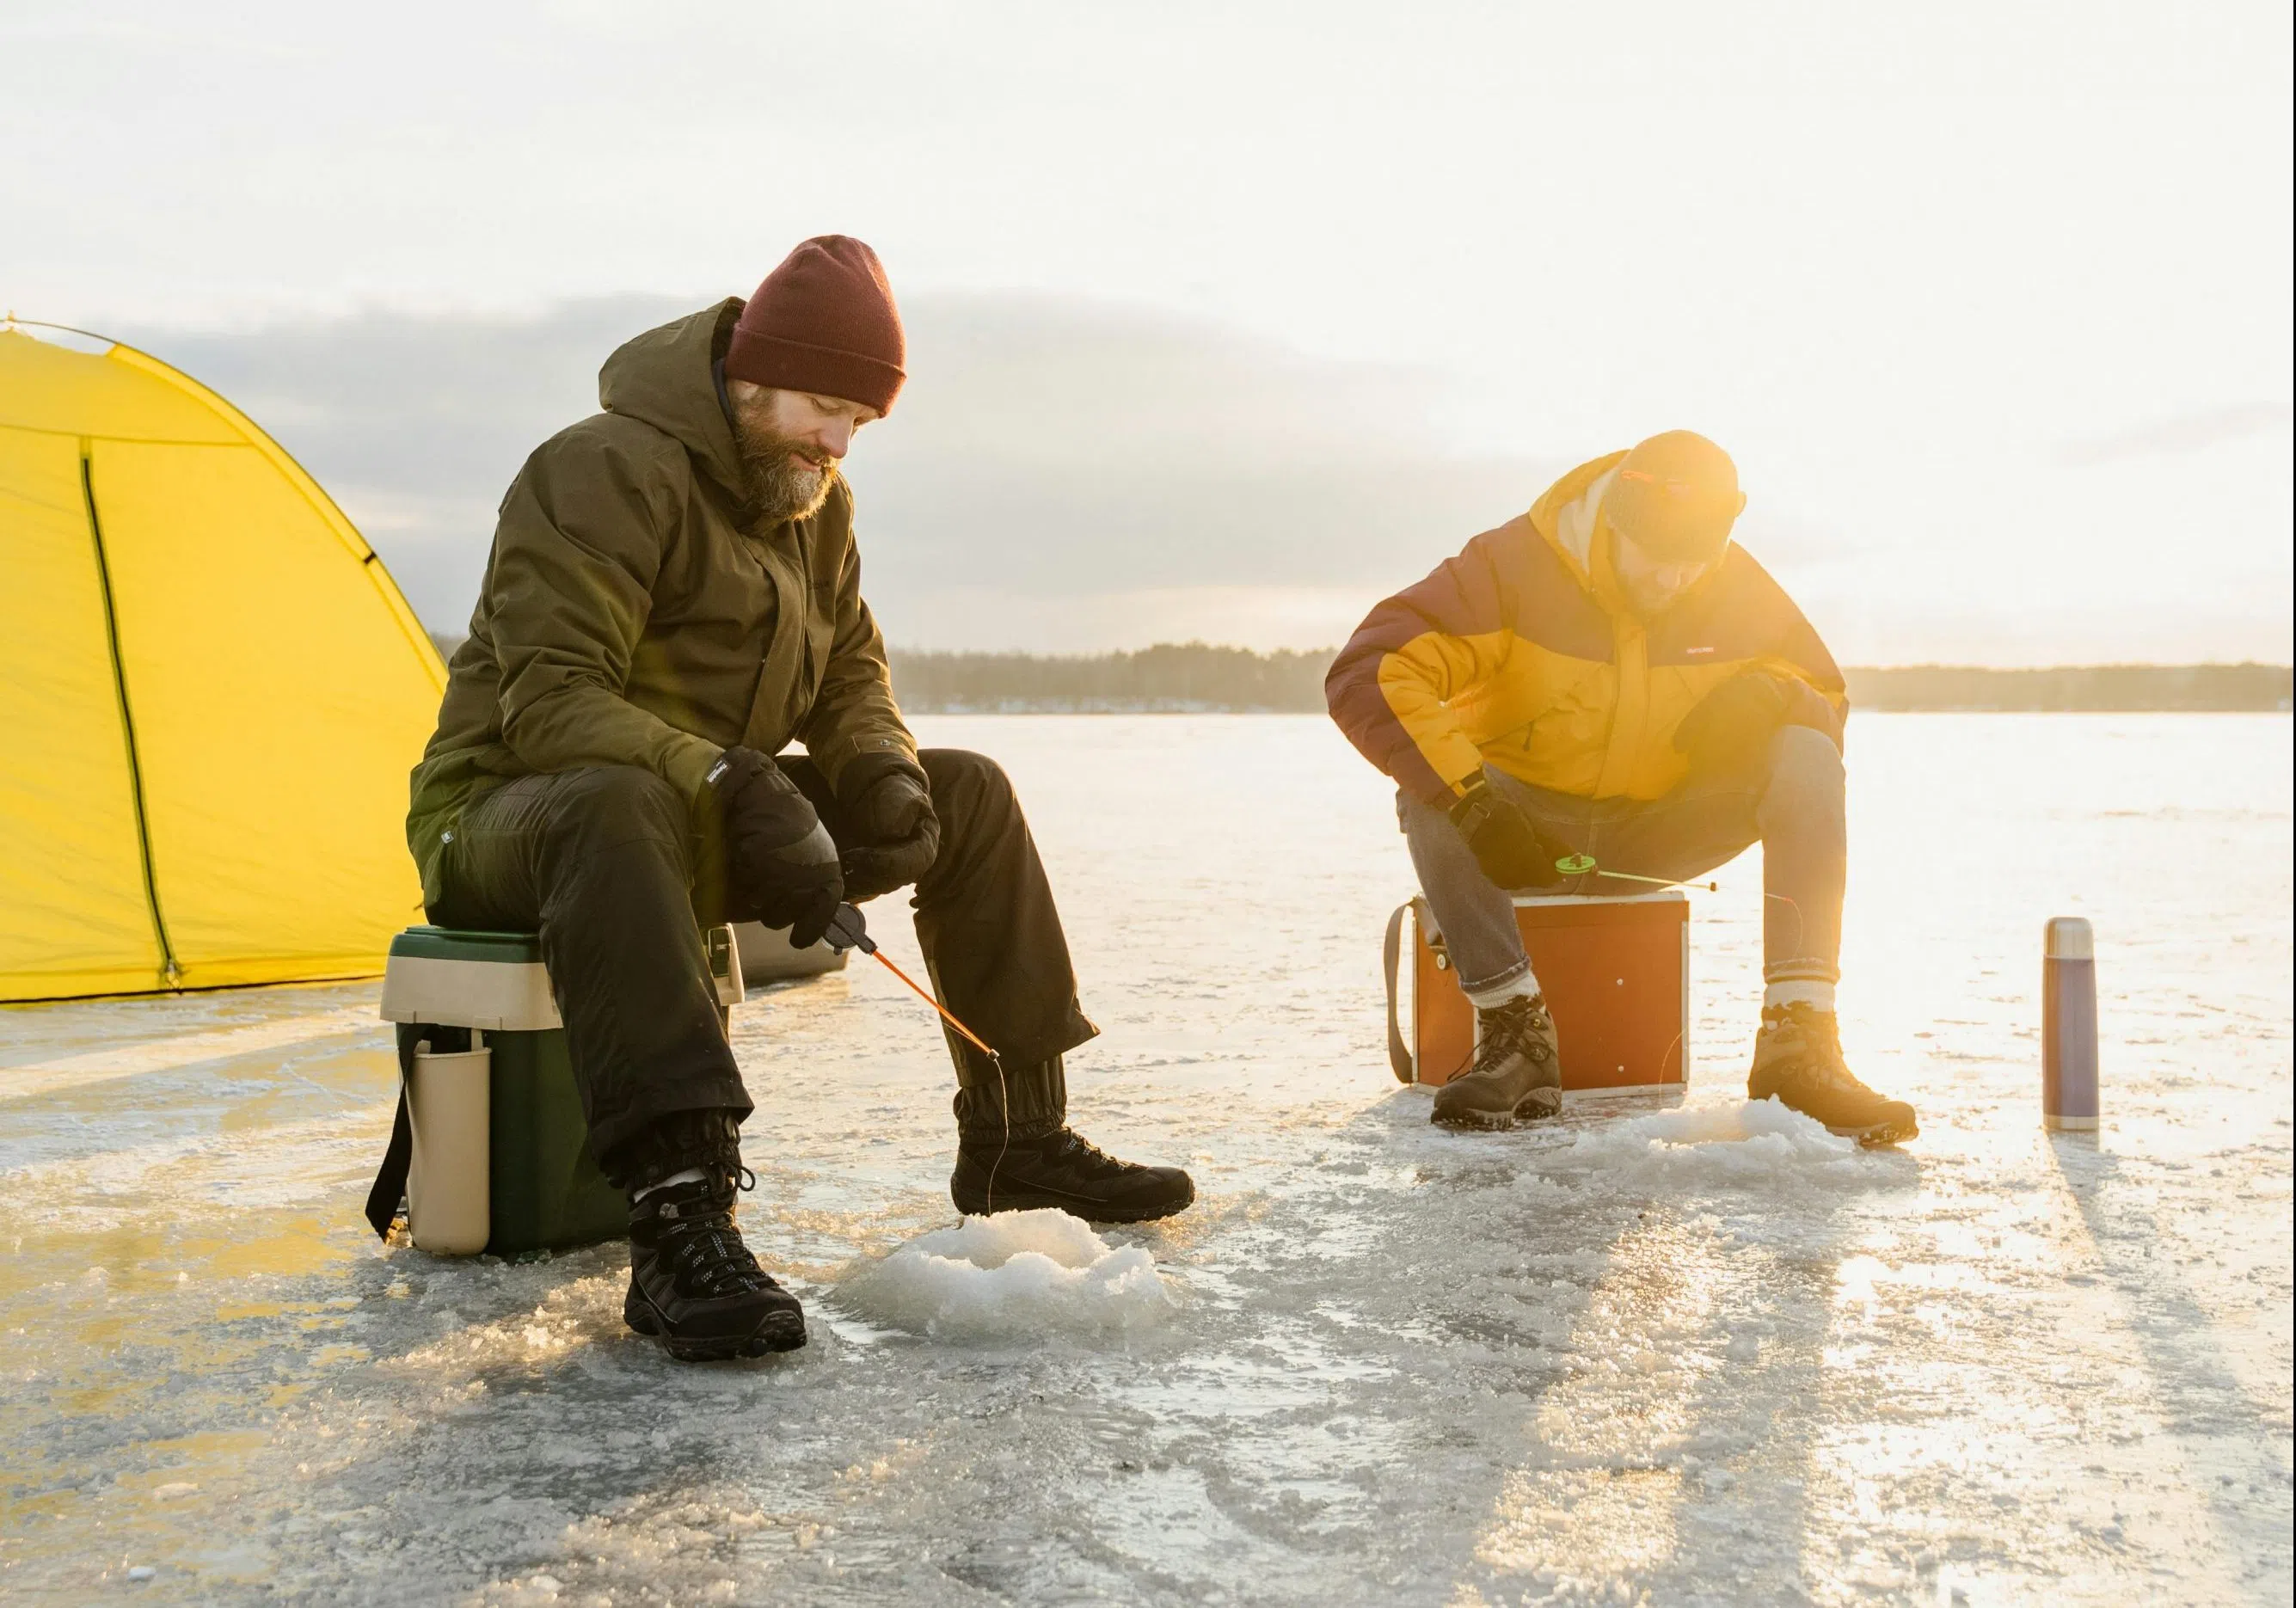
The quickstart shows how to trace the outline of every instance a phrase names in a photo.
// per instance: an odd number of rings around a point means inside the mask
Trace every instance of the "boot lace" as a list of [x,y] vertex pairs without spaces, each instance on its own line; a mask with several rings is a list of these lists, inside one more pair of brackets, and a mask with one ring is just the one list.
[[1519,1051],[1536,1062],[1544,1062],[1552,1054],[1547,1042],[1552,1022],[1542,996],[1536,995],[1510,1001],[1482,1014],[1484,1029],[1474,1058],[1465,1076],[1472,1076],[1502,1065],[1507,1057]]
[[1067,1165],[1086,1174],[1119,1173],[1129,1170],[1129,1165],[1110,1155],[1070,1128],[1062,1128],[1046,1144],[1043,1153],[1046,1161]]
[[1784,1006],[1777,1016],[1777,1026],[1796,1032],[1800,1040],[1792,1065],[1798,1080],[1808,1086],[1878,1099],[1879,1095],[1849,1071],[1840,1043],[1838,1025],[1833,1015],[1800,1004]]
[[657,1252],[681,1290],[705,1299],[722,1299],[778,1287],[763,1270],[741,1237],[734,1220],[734,1190],[754,1188],[756,1176],[744,1168],[738,1177],[679,1205],[678,1214],[663,1228]]

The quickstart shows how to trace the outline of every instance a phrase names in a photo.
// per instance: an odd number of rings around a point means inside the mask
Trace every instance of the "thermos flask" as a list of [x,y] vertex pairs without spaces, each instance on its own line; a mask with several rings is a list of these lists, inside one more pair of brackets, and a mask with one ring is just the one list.
[[2046,923],[2043,988],[2042,1106],[2045,1127],[2056,1130],[2094,1130],[2098,1127],[2099,1105],[2096,1000],[2093,936],[2089,922],[2080,917],[2056,917]]

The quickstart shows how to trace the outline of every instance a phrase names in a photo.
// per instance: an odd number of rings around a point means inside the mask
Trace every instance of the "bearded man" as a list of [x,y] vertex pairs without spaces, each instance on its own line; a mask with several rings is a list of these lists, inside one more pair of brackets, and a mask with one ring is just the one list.
[[625,1320],[689,1360],[757,1355],[805,1342],[800,1305],[758,1267],[734,1225],[741,1120],[753,1109],[721,1026],[701,930],[721,920],[759,920],[804,947],[820,939],[839,906],[913,886],[917,935],[947,1005],[999,1052],[999,1065],[953,1038],[958,1146],[950,1194],[964,1213],[1054,1206],[1100,1221],[1141,1221],[1173,1214],[1193,1199],[1186,1173],[1114,1161],[1066,1127],[1062,1055],[1097,1033],[1079,1008],[1070,956],[1045,872],[1010,783],[992,760],[961,750],[919,750],[896,707],[881,634],[861,595],[850,490],[838,470],[857,431],[887,414],[905,380],[905,335],[880,262],[862,242],[832,234],[800,243],[747,301],[730,299],[635,338],[601,370],[601,411],[537,447],[505,496],[471,634],[454,656],[438,729],[414,775],[408,831],[431,921],[457,928],[538,931],[598,1163],[630,1200],[631,1278]]
[[1731,537],[1746,501],[1728,455],[1696,433],[1673,431],[1578,466],[1549,488],[1528,513],[1478,537],[1429,576],[1376,606],[1337,658],[1325,683],[1331,714],[1357,749],[1399,785],[1398,811],[1427,906],[1477,1015],[1477,1051],[1468,1071],[1437,1091],[1433,1121],[1493,1127],[1554,1115],[1562,1105],[1556,1035],[1513,917],[1513,891],[1612,893],[1702,875],[1758,841],[1764,848],[1764,997],[1748,1095],[1776,1100],[1869,1145],[1915,1136],[1914,1108],[1869,1089],[1845,1065],[1834,1013],[1847,857],[1843,678],[1822,641],[1785,592]]

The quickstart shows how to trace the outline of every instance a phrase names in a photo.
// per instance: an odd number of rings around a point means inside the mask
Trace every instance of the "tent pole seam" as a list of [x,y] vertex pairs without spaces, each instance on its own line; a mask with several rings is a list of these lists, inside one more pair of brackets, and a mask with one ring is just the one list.
[[180,986],[182,973],[165,925],[158,891],[140,759],[125,676],[112,586],[92,480],[92,439],[80,438],[80,464],[84,506],[93,543],[116,694],[120,714],[145,893],[162,964],[164,983],[172,989]]

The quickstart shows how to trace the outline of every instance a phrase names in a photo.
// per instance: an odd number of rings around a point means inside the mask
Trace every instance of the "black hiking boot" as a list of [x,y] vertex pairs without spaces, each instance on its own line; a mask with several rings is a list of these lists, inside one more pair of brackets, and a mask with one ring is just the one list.
[[624,1308],[625,1320],[634,1332],[660,1339],[671,1357],[682,1361],[709,1361],[753,1357],[800,1348],[807,1341],[801,1305],[761,1269],[733,1222],[736,1185],[730,1176],[713,1173],[712,1177],[658,1187],[632,1203],[630,1221],[631,1280]]
[[1906,1102],[1888,1098],[1865,1085],[1848,1070],[1840,1044],[1835,1013],[1800,1003],[1764,1009],[1748,1083],[1750,1099],[1775,1098],[1789,1108],[1815,1119],[1837,1136],[1853,1137],[1863,1146],[1890,1145],[1919,1136],[1915,1110]]
[[1542,996],[1534,995],[1478,1012],[1476,1055],[1468,1071],[1437,1088],[1431,1121],[1457,1127],[1500,1128],[1554,1116],[1562,1107],[1557,1037]]
[[1111,1157],[1063,1125],[1035,1136],[962,1134],[949,1189],[955,1204],[966,1216],[1051,1207],[1094,1223],[1135,1223],[1167,1218],[1186,1208],[1193,1200],[1193,1179],[1181,1169],[1130,1163]]

